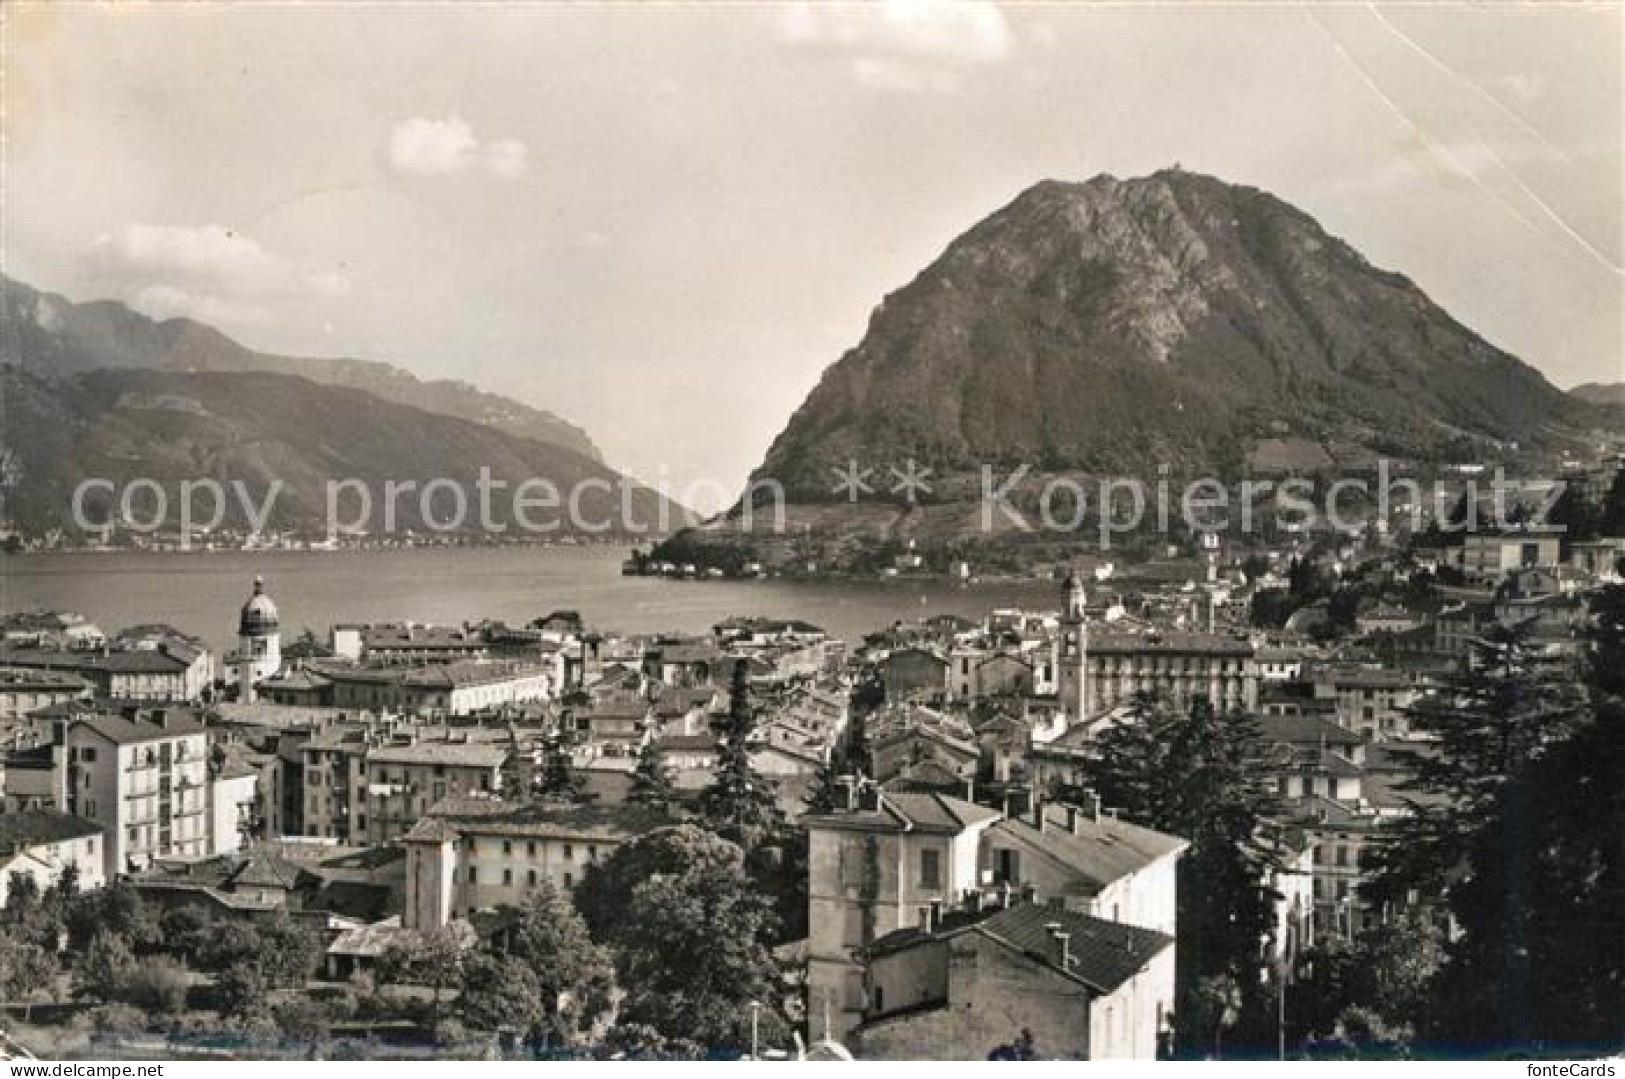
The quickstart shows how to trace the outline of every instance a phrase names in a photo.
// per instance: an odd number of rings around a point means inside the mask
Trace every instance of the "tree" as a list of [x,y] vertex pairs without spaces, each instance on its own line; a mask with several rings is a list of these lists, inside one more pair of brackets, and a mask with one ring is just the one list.
[[572,803],[581,800],[582,780],[575,772],[569,746],[561,734],[555,734],[547,739],[544,748],[543,768],[538,785],[538,795],[545,801]]
[[528,893],[497,952],[523,964],[542,989],[541,1009],[530,1033],[569,1042],[579,1040],[613,1008],[616,986],[614,961],[607,950],[594,942],[584,920],[566,895],[546,880]]
[[638,764],[632,775],[632,782],[626,798],[627,803],[659,809],[668,809],[676,796],[670,773],[655,742],[652,738],[644,744],[640,751]]
[[36,997],[42,993],[49,995],[54,985],[57,972],[57,964],[53,954],[41,945],[0,931],[0,1000],[7,1002],[24,1002],[31,1005]]
[[498,1033],[509,1033],[530,1041],[547,1023],[546,991],[537,975],[521,960],[512,956],[480,951],[470,955],[463,967],[461,989],[457,1011],[462,1020],[476,1030]]
[[93,999],[109,1003],[118,1001],[127,976],[135,969],[135,957],[123,937],[109,930],[102,930],[93,936],[87,946],[75,959],[73,965],[73,989],[76,997]]
[[1417,1020],[1432,1008],[1436,980],[1444,961],[1444,934],[1436,919],[1424,908],[1408,908],[1386,922],[1370,924],[1352,940],[1333,936],[1306,952],[1298,966],[1298,978],[1289,996],[1292,1012],[1288,1023],[1296,1038],[1337,1036],[1337,1029],[1352,1008],[1375,1018],[1386,1030],[1404,1035],[1394,1040],[1410,1042]]
[[[743,1050],[750,1045],[750,1003],[761,1003],[762,1037],[771,1043],[786,1032],[778,988],[780,972],[769,946],[777,927],[770,903],[759,893],[747,870],[740,846],[689,824],[645,834],[620,847],[601,866],[590,870],[576,896],[598,940],[612,948],[619,982],[628,991],[619,1013],[625,1022],[648,1026],[667,1039],[688,1039],[715,1050]],[[604,909],[594,909],[597,898],[605,899]]]
[[1158,698],[1142,695],[1133,702],[1129,719],[1100,733],[1097,755],[1085,766],[1086,781],[1102,799],[1134,823],[1186,839],[1191,843],[1179,866],[1176,882],[1180,945],[1176,955],[1178,996],[1176,1003],[1178,1051],[1191,1056],[1212,1051],[1217,1028],[1202,1018],[1212,1010],[1196,995],[1221,981],[1236,988],[1244,1036],[1264,1040],[1268,1012],[1261,957],[1275,927],[1274,904],[1278,897],[1268,882],[1280,866],[1270,820],[1275,805],[1256,758],[1259,742],[1257,723],[1241,713],[1220,716],[1201,696],[1181,710]]
[[127,972],[117,990],[117,1000],[140,1007],[147,1012],[174,1015],[185,1010],[189,983],[186,973],[174,960],[162,956],[145,959]]
[[311,931],[293,922],[286,914],[280,913],[263,921],[251,922],[232,920],[213,923],[197,950],[202,967],[216,973],[216,994],[225,1013],[252,1019],[264,1016],[264,999],[269,990],[301,987],[318,966],[324,951],[320,938]]
[[1446,903],[1461,933],[1446,948],[1445,964],[1431,987],[1432,1014],[1424,1019],[1428,1037],[1487,1051],[1544,1044],[1576,1048],[1625,1045],[1619,1017],[1625,1014],[1625,884],[1619,838],[1625,827],[1625,704],[1610,688],[1625,654],[1616,614],[1625,603],[1614,588],[1596,597],[1595,655],[1584,691],[1530,639],[1529,626],[1497,627],[1475,646],[1469,668],[1411,710],[1411,726],[1432,739],[1428,752],[1402,755],[1413,776],[1403,787],[1411,811],[1384,835],[1369,898],[1397,904],[1412,896]]
[[783,824],[783,813],[778,807],[774,783],[758,773],[750,759],[750,740],[755,730],[756,717],[750,702],[744,663],[734,665],[730,694],[730,708],[722,724],[723,740],[718,768],[712,783],[700,796],[700,809],[709,826],[716,832],[752,849]]
[[438,1012],[444,990],[458,983],[461,977],[461,967],[466,948],[463,940],[447,927],[412,933],[391,944],[380,958],[379,978],[386,982],[427,986],[432,990],[432,1008]]
[[1185,1011],[1176,1011],[1182,1033],[1188,1028],[1200,1032],[1207,1045],[1207,1052],[1213,1059],[1222,1059],[1224,1034],[1240,1021],[1243,1002],[1240,986],[1231,974],[1202,975],[1191,991],[1181,995],[1181,1006]]
[[164,939],[158,918],[150,906],[132,886],[122,880],[97,891],[77,894],[68,902],[65,919],[70,949],[83,950],[99,932],[108,931],[118,934],[135,955],[151,955],[163,949]]

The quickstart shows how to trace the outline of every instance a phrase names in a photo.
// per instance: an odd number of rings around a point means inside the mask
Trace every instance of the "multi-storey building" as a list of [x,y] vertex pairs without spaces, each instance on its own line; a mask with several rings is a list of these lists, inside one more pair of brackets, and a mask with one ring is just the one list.
[[1369,666],[1342,666],[1319,669],[1313,676],[1316,698],[1335,703],[1335,719],[1340,726],[1378,741],[1406,738],[1409,730],[1408,711],[1420,694],[1413,677],[1405,671]]
[[853,782],[843,786],[844,804],[834,813],[808,817],[809,921],[807,983],[810,1015],[830,1015],[831,1036],[839,1038],[862,1021],[867,1003],[864,969],[859,953],[889,932],[919,924],[922,910],[952,906],[962,893],[977,886],[980,836],[1001,817],[997,811],[940,794],[882,793],[878,785]]
[[0,909],[8,905],[10,888],[15,878],[27,876],[41,893],[55,885],[70,866],[76,870],[78,891],[92,891],[105,884],[104,830],[98,823],[55,810],[33,809],[0,814]]
[[1065,607],[1055,648],[1061,709],[1070,720],[1080,721],[1131,701],[1142,692],[1157,695],[1182,705],[1203,696],[1219,711],[1257,709],[1260,676],[1252,644],[1245,639],[1209,633],[1147,631],[1127,633],[1090,634],[1083,588],[1076,576],[1068,576],[1065,586]]
[[617,846],[644,833],[676,823],[662,813],[634,806],[548,806],[483,799],[447,799],[415,825],[401,840],[407,851],[405,928],[424,930],[437,928],[479,910],[521,904],[526,893],[545,880],[566,891],[578,884],[588,867],[607,857]]
[[212,682],[214,673],[213,654],[198,644],[175,639],[166,639],[115,648],[65,650],[34,648],[0,648],[0,667],[6,667],[75,674],[93,686],[95,697],[146,702],[199,700]]
[[105,830],[104,873],[107,879],[148,866],[157,858],[195,859],[207,856],[210,848],[208,808],[208,738],[205,728],[181,710],[154,708],[143,714],[86,716],[67,722],[60,741],[64,776],[62,808],[70,814],[98,822]]
[[55,669],[0,669],[0,723],[22,719],[37,710],[62,702],[86,698],[91,694],[91,684],[74,671]]
[[502,771],[509,758],[509,748],[493,742],[421,741],[409,744],[388,744],[371,748],[366,757],[368,779],[364,821],[356,831],[370,844],[384,844],[406,834],[431,808],[446,800],[470,796],[497,797],[502,791]]

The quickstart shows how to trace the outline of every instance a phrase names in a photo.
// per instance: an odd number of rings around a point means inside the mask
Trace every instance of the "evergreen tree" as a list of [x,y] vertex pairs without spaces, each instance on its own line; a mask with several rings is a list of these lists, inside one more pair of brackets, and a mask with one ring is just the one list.
[[1411,810],[1385,837],[1371,894],[1377,899],[1444,898],[1460,932],[1447,947],[1445,967],[1432,986],[1432,1012],[1425,1024],[1429,1038],[1459,1051],[1498,1052],[1544,1046],[1553,1051],[1591,1051],[1625,1046],[1625,885],[1620,836],[1625,834],[1625,702],[1609,689],[1625,657],[1619,626],[1620,590],[1611,588],[1598,597],[1595,654],[1584,691],[1566,670],[1546,659],[1525,626],[1495,628],[1474,650],[1471,667],[1413,710],[1412,727],[1435,739],[1428,752],[1404,755],[1414,777],[1405,786]]
[[750,759],[750,740],[755,730],[756,717],[750,701],[744,663],[734,666],[730,695],[730,706],[721,726],[722,742],[719,764],[713,782],[700,796],[700,809],[705,819],[715,832],[751,850],[783,824],[783,814],[777,804],[775,785],[756,771]]
[[1241,713],[1219,716],[1204,697],[1182,710],[1144,694],[1133,702],[1130,720],[1101,732],[1096,756],[1085,768],[1087,782],[1106,803],[1132,822],[1189,840],[1190,847],[1180,863],[1176,884],[1180,942],[1177,954],[1176,1046],[1182,1055],[1200,1056],[1213,1052],[1228,1028],[1204,994],[1221,985],[1234,988],[1242,1040],[1264,1043],[1268,1012],[1261,956],[1274,931],[1276,894],[1267,883],[1279,864],[1268,816],[1276,808],[1256,766],[1257,724]]
[[537,795],[544,801],[572,803],[580,801],[583,781],[575,772],[569,746],[562,735],[554,734],[545,742],[542,772],[537,782]]
[[674,801],[675,793],[670,773],[653,739],[649,739],[641,748],[637,766],[632,775],[632,782],[626,798],[627,803],[659,809],[668,809]]
[[1597,530],[1599,534],[1615,537],[1625,536],[1625,469],[1622,469],[1615,477],[1604,497],[1597,515]]

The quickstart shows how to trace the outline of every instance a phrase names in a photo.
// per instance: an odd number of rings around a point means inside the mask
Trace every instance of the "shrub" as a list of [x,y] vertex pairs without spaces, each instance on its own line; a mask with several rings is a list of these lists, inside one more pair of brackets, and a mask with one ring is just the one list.
[[133,968],[125,975],[118,989],[118,997],[124,1002],[163,1015],[172,1015],[183,1011],[186,1005],[189,980],[183,968],[172,960],[158,956]]

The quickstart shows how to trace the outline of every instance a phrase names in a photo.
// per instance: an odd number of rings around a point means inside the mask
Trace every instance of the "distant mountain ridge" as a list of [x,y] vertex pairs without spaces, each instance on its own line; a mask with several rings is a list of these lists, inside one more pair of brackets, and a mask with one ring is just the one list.
[[[88,518],[98,522],[134,479],[158,483],[170,501],[165,530],[176,531],[180,484],[185,481],[242,482],[261,500],[274,481],[283,484],[269,526],[272,530],[326,534],[329,485],[352,480],[365,487],[373,511],[361,530],[380,535],[389,481],[417,484],[395,500],[396,539],[409,529],[423,535],[455,511],[448,492],[429,504],[438,521],[425,520],[421,491],[435,479],[457,484],[468,504],[460,534],[484,532],[477,501],[482,469],[494,482],[490,518],[508,538],[527,539],[598,534],[640,538],[661,519],[662,496],[636,483],[622,493],[623,478],[602,463],[560,446],[513,435],[490,426],[381,399],[366,391],[267,372],[177,372],[142,369],[97,369],[68,377],[44,378],[28,367],[8,366],[0,371],[10,483],[2,515],[24,536],[44,536],[55,530],[86,540],[73,518],[74,490],[87,478],[107,480],[113,488],[87,491]],[[511,507],[518,484],[531,479],[547,480],[558,490],[556,506],[533,505],[526,511],[533,522],[561,522],[545,532],[526,531]],[[360,517],[360,498],[352,490],[340,499],[333,523],[346,526]],[[671,529],[695,519],[684,507],[665,502]],[[233,498],[223,525],[242,530],[249,520]],[[579,528],[568,521],[570,491],[581,485]],[[198,507],[212,513],[209,499]]]
[[423,379],[384,361],[295,357],[263,353],[247,348],[211,326],[186,318],[154,320],[114,301],[73,302],[0,275],[0,363],[15,364],[46,378],[70,376],[97,369],[143,369],[177,371],[259,371],[300,376],[318,383],[361,389],[385,400],[491,426],[507,433],[557,446],[601,462],[604,456],[585,431],[553,414],[460,381]]
[[1569,391],[1572,396],[1589,403],[1599,405],[1625,407],[1625,381],[1609,383],[1586,383],[1575,386]]
[[830,367],[772,445],[753,478],[778,480],[799,502],[838,502],[832,470],[852,460],[884,469],[913,458],[942,478],[987,464],[1029,464],[1037,470],[1146,475],[1163,463],[1177,474],[1240,475],[1255,464],[1259,451],[1287,445],[1326,447],[1331,461],[1361,454],[1429,462],[1482,459],[1564,445],[1609,422],[1605,411],[1556,389],[1535,369],[1490,344],[1442,310],[1406,277],[1376,267],[1302,211],[1260,190],[1176,169],[1141,178],[1039,183],[953,241],[939,258],[875,309],[862,341]]

